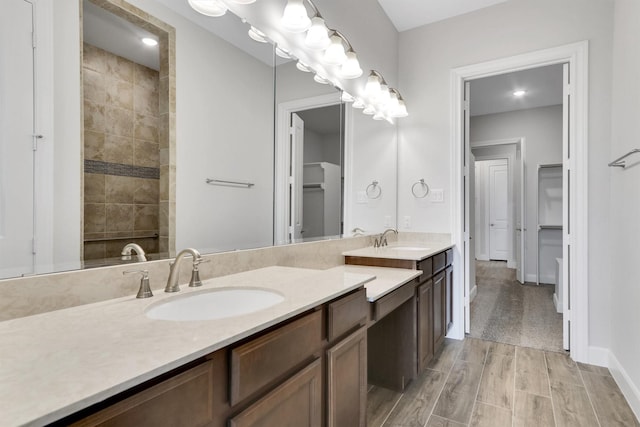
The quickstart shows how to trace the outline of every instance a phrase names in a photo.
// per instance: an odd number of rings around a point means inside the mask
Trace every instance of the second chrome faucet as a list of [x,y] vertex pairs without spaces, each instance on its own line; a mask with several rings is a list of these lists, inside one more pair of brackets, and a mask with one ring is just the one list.
[[386,237],[388,233],[392,232],[397,235],[398,234],[397,230],[393,228],[388,228],[390,229],[387,229],[380,235],[374,240],[374,248],[376,248],[383,247],[388,245],[387,238],[388,237]]
[[180,291],[178,280],[179,280],[179,271],[181,262],[186,256],[191,255],[193,259],[192,264],[192,276],[188,286],[193,287],[197,287],[202,285],[199,275],[199,271],[198,267],[200,263],[205,262],[198,251],[192,248],[187,248],[178,253],[174,261],[170,265],[170,271],[168,280],[165,288],[165,292],[176,292]]

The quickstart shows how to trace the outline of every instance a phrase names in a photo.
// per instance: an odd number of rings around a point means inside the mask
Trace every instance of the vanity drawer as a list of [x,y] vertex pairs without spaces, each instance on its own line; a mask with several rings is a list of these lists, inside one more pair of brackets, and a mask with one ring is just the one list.
[[417,270],[419,270],[423,272],[421,276],[422,280],[424,280],[430,278],[433,274],[433,261],[432,257],[422,260],[417,263]]
[[366,289],[361,289],[353,293],[336,301],[332,302],[328,304],[328,323],[327,332],[329,343],[336,339],[356,328],[365,325],[367,321],[368,309],[368,303],[366,299]]
[[453,249],[449,249],[445,251],[446,257],[446,264],[447,266],[452,265],[453,261]]
[[322,343],[322,311],[318,310],[238,347],[231,350],[230,363],[230,404],[234,405],[270,384],[282,378],[318,353]]
[[437,254],[432,257],[433,261],[433,272],[434,274],[444,269],[446,264],[446,253],[444,252],[440,252],[442,253]]
[[418,279],[414,279],[387,295],[374,302],[373,313],[373,320],[378,321],[401,305],[406,301],[414,296],[416,286],[418,282]]

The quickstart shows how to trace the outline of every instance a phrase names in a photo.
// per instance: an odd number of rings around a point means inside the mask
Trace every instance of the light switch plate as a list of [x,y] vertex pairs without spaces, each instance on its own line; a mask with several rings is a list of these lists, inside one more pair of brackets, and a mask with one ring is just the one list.
[[444,193],[443,189],[432,189],[431,192],[431,201],[434,202],[440,203],[444,202]]

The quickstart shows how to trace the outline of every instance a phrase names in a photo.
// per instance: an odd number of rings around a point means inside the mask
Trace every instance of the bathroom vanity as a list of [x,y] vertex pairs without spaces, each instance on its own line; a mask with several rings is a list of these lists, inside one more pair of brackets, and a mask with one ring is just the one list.
[[381,248],[367,248],[344,252],[346,265],[390,267],[414,270],[420,272],[415,278],[399,287],[380,293],[369,299],[371,312],[368,333],[368,373],[369,383],[401,391],[425,368],[442,345],[446,334],[452,323],[453,305],[453,250],[451,245],[446,244],[428,246],[389,246]]
[[[295,426],[364,426],[366,403],[366,331],[368,308],[363,285],[374,278],[370,275],[346,272],[340,267],[323,271],[284,267],[270,267],[204,281],[202,288],[181,287],[180,295],[159,293],[151,299],[139,300],[132,296],[13,320],[0,323],[0,346],[3,355],[0,376],[14,379],[2,391],[3,409],[0,414],[0,425],[44,425],[55,421],[59,425],[172,425],[251,426],[259,419],[269,425],[278,425],[267,420],[292,420]],[[181,322],[149,319],[144,313],[169,299],[230,288],[267,289],[283,295],[283,302],[253,313],[229,318]]]

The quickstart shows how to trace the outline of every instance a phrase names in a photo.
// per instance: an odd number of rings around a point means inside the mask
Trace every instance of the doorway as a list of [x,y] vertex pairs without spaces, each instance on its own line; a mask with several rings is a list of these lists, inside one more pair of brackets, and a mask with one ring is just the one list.
[[568,63],[565,72],[566,81],[570,83],[563,90],[563,101],[569,108],[563,109],[562,166],[564,177],[563,194],[566,202],[563,206],[563,219],[572,226],[563,228],[563,257],[566,261],[561,274],[564,282],[568,282],[570,311],[565,315],[572,320],[566,326],[570,339],[571,357],[578,361],[588,361],[588,311],[587,238],[588,224],[586,216],[581,212],[586,212],[587,176],[586,170],[587,160],[586,132],[587,116],[587,77],[588,42],[582,42],[460,68],[452,70],[452,95],[453,139],[452,152],[454,169],[452,173],[454,196],[452,205],[454,221],[453,239],[457,246],[456,257],[456,279],[455,287],[458,292],[454,295],[455,305],[460,307],[456,320],[457,324],[450,333],[451,337],[462,338],[470,326],[469,307],[471,301],[469,291],[469,255],[470,239],[468,218],[469,204],[469,166],[470,152],[469,137],[467,100],[465,96],[465,82],[491,76],[549,65]]
[[278,244],[338,235],[342,234],[344,218],[343,207],[346,203],[344,190],[346,155],[346,125],[348,114],[343,107],[339,94],[332,94],[283,103],[278,106],[278,123],[276,149],[276,176],[274,241]]

